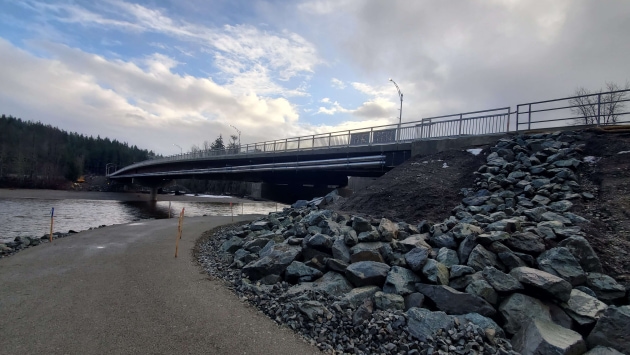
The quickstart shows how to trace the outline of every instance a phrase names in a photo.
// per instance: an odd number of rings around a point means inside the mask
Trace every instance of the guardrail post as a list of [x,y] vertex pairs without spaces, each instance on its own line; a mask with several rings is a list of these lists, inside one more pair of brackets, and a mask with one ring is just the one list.
[[351,144],[351,132],[349,129],[348,134],[348,146],[352,145]]
[[328,142],[328,148],[331,148],[331,137],[332,133],[329,133]]
[[274,140],[273,152],[276,152],[276,140]]
[[531,130],[531,104],[529,104],[528,109],[528,130]]
[[420,120],[420,139],[424,138],[424,118]]
[[373,131],[373,127],[371,127],[369,141],[368,143],[370,144],[368,145],[372,145],[374,140]]
[[597,121],[597,125],[600,126],[601,120],[600,112],[601,104],[601,93],[599,93],[598,96],[598,104]]
[[300,148],[300,139],[302,138],[298,137],[298,144],[297,148],[298,152]]
[[461,136],[462,132],[462,124],[463,116],[461,113],[459,116],[459,129],[458,136]]
[[315,147],[314,141],[315,139],[315,135],[313,135],[312,138],[312,147],[310,148],[314,149]]
[[511,107],[508,107],[507,120],[507,125],[506,132],[509,132],[510,130],[510,125],[511,111]]
[[288,139],[289,138],[285,139],[285,153],[288,149]]

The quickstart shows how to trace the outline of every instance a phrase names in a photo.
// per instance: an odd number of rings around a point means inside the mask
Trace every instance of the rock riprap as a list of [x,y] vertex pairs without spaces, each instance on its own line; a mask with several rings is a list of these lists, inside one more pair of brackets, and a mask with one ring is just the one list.
[[[590,200],[582,191],[578,180],[583,143],[579,132],[566,131],[548,134],[517,135],[499,140],[486,157],[486,164],[477,169],[475,186],[462,190],[462,203],[454,207],[450,218],[432,223],[424,221],[417,225],[366,216],[355,216],[323,208],[326,198],[298,203],[248,224],[220,229],[201,246],[200,260],[209,272],[228,280],[242,299],[254,304],[272,319],[296,330],[321,349],[332,353],[443,354],[510,354],[514,344],[525,353],[533,353],[580,354],[598,345],[618,349],[626,344],[623,336],[615,343],[602,339],[619,335],[618,324],[626,325],[628,296],[624,287],[602,272],[602,267],[581,226],[589,221],[569,211],[581,200]],[[504,339],[506,335],[514,338],[511,343]]]

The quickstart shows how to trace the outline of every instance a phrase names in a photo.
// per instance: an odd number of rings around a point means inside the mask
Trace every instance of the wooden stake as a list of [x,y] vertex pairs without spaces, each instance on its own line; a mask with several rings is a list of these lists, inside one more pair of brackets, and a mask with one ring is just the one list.
[[178,254],[178,248],[179,240],[180,240],[182,236],[183,226],[183,220],[185,207],[184,209],[183,207],[179,217],[178,224],[178,231],[176,241],[175,258],[177,258]]
[[233,204],[234,203],[230,202],[231,216],[231,220],[233,223],[233,216],[234,218],[233,213]]
[[53,237],[53,233],[54,217],[54,206],[51,210],[51,223],[50,227],[49,242],[52,242]]

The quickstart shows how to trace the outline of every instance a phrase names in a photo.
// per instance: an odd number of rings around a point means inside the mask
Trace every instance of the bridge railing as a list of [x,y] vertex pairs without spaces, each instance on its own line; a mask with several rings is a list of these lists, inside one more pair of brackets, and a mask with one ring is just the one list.
[[630,112],[626,108],[625,103],[630,101],[630,90],[618,90],[614,91],[596,93],[528,103],[518,105],[515,113],[516,127],[517,131],[576,125],[611,125],[630,122]]

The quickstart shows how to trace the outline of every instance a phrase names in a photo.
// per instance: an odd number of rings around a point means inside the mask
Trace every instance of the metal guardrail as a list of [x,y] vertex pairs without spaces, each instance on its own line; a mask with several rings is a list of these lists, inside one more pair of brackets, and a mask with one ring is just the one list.
[[625,110],[625,102],[630,101],[630,90],[619,90],[615,91],[605,92],[527,103],[518,105],[515,114],[516,118],[516,130],[527,130],[575,125],[611,125],[630,122],[630,111]]

